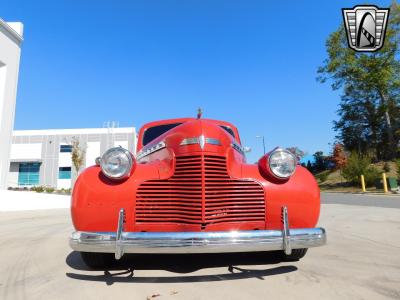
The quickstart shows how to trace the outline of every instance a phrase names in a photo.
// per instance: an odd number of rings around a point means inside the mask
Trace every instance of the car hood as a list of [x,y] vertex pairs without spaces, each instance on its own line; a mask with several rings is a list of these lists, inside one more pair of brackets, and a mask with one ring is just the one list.
[[174,156],[193,154],[201,152],[216,153],[223,155],[230,149],[234,149],[238,152],[243,155],[243,149],[233,136],[220,126],[206,120],[199,119],[187,122],[186,122],[168,131],[147,145],[137,154],[140,159],[144,153],[148,153],[154,151],[155,153],[158,149],[165,148],[170,150],[176,155]]

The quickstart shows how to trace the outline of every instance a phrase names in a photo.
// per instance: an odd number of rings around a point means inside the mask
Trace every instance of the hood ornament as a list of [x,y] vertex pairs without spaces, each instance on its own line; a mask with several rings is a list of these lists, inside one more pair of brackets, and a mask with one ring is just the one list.
[[202,115],[203,112],[201,108],[199,106],[197,113],[197,119],[201,119]]

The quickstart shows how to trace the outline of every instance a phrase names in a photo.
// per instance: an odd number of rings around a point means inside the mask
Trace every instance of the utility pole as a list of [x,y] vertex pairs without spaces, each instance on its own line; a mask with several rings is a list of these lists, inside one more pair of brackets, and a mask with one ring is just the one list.
[[265,143],[264,135],[260,136],[259,134],[258,136],[255,137],[257,138],[261,138],[262,140],[263,146],[263,150],[264,156],[266,152]]

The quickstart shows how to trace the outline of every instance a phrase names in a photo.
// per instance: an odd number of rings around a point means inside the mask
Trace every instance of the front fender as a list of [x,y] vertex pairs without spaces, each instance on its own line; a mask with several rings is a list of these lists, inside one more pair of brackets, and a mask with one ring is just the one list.
[[315,227],[318,221],[320,212],[320,191],[317,183],[313,175],[305,168],[301,166],[297,166],[296,171],[292,177],[286,182],[279,183],[275,182],[271,182],[264,178],[259,172],[258,165],[255,164],[251,165],[243,165],[242,170],[242,176],[256,179],[261,182],[265,190],[266,196],[266,229],[281,229],[281,210],[283,206],[287,206],[289,213],[289,222],[290,228],[308,228]]
[[83,231],[115,231],[117,227],[117,223],[118,213],[121,208],[124,208],[126,212],[126,229],[129,230],[133,227],[133,219],[135,211],[135,200],[137,187],[143,180],[156,179],[160,178],[159,169],[156,164],[138,164],[134,172],[128,179],[121,181],[113,181],[104,176],[99,166],[93,166],[84,170],[77,179],[72,193],[71,210],[72,221],[76,230]]

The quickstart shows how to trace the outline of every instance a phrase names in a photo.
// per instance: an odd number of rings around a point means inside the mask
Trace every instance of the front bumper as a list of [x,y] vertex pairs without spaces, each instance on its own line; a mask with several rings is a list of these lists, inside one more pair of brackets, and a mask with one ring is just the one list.
[[156,253],[161,254],[184,253],[212,253],[245,252],[265,251],[284,250],[286,254],[290,254],[292,249],[308,248],[320,246],[326,244],[326,231],[322,228],[289,229],[287,210],[284,206],[282,210],[283,230],[228,231],[224,232],[123,232],[124,218],[124,212],[122,208],[120,212],[117,232],[86,232],[78,231],[73,233],[70,239],[70,245],[73,250],[83,252],[91,252],[114,253],[118,260],[125,253]]

